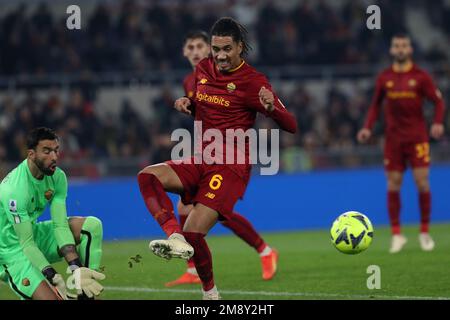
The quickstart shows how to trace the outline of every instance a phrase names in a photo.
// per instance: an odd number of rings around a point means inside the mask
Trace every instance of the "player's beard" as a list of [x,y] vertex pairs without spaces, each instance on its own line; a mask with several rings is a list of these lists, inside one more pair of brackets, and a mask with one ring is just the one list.
[[[52,162],[50,165],[50,166],[45,167],[44,162],[38,159],[37,158],[34,162],[36,166],[43,174],[47,176],[51,176],[55,173],[56,166],[56,162]],[[51,167],[54,167],[55,169],[51,169]]]
[[401,54],[394,56],[394,62],[399,64],[403,64],[410,60],[410,55],[407,54],[403,55],[399,55]]
[[216,59],[216,64],[218,67],[219,71],[223,72],[227,72],[228,70],[232,69],[231,61],[229,59],[225,59],[221,60]]

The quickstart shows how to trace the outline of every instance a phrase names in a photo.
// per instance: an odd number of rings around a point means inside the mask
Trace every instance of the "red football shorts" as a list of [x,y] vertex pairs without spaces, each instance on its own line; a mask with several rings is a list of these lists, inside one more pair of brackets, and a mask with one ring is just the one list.
[[225,164],[195,164],[192,157],[190,163],[185,163],[181,160],[171,160],[166,162],[175,172],[183,184],[184,192],[181,196],[182,204],[193,204],[200,203],[216,211],[222,216],[218,219],[227,219],[227,215],[232,214],[235,203],[244,195],[248,182],[239,176]]
[[408,164],[413,168],[424,167],[429,167],[430,163],[430,150],[428,142],[399,142],[391,139],[387,139],[384,148],[384,165],[386,171],[405,171]]

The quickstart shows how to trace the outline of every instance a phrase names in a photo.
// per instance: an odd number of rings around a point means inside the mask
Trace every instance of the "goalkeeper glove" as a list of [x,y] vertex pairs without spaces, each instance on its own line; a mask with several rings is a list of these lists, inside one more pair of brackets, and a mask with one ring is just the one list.
[[46,278],[53,288],[56,294],[60,300],[67,300],[67,290],[64,278],[59,274],[56,271],[53,267],[49,266],[49,267],[45,268],[42,272]]
[[84,293],[88,298],[93,298],[91,297],[98,296],[103,290],[103,286],[98,283],[97,280],[101,280],[105,279],[105,275],[99,272],[90,269],[85,267],[81,267],[74,270],[73,274],[75,281],[75,286],[79,295]]

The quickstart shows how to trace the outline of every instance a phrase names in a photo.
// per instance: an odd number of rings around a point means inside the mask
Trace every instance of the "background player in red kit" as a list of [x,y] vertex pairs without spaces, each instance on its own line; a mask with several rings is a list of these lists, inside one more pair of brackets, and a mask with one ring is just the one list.
[[[150,247],[157,256],[168,258],[177,257],[188,259],[193,255],[195,266],[201,280],[205,299],[219,299],[219,293],[214,283],[211,254],[204,237],[218,220],[227,220],[237,200],[243,196],[250,176],[251,166],[248,161],[244,164],[198,164],[181,161],[170,161],[145,168],[138,175],[139,186],[146,206],[168,236],[168,240],[155,240],[150,243]],[[217,129],[225,134],[226,129],[250,129],[254,124],[257,112],[263,113],[276,121],[282,129],[294,133],[297,129],[297,124],[294,116],[288,112],[273,92],[267,78],[245,62],[242,58],[248,50],[246,39],[246,30],[232,18],[221,18],[211,28],[211,39],[212,57],[201,61],[197,66],[195,72],[196,88],[194,97],[190,99],[186,97],[178,99],[175,103],[175,109],[191,115],[190,106],[195,106],[195,119],[202,122],[202,130]],[[166,191],[181,194],[185,203],[194,203],[194,207],[190,212],[182,231],[175,217],[173,207]],[[248,157],[248,142],[244,148]]]
[[[268,246],[247,219],[235,211],[227,217],[228,219],[220,221],[222,225],[228,228],[257,251],[261,258],[262,276],[264,280],[268,280],[272,279],[276,272],[277,268],[278,254],[276,250]],[[186,35],[183,48],[183,54],[189,61],[193,69],[202,60],[206,58],[210,55],[209,35],[203,31],[193,31]],[[176,280],[166,283],[166,287],[170,287],[183,284],[196,283],[202,283],[195,268],[192,257],[188,262],[188,267],[185,273]],[[193,99],[196,87],[195,72],[193,71],[186,76],[183,82],[183,86],[186,97]],[[181,228],[183,229],[184,225],[189,213],[193,208],[193,204],[183,204],[180,198],[177,205]]]
[[409,37],[405,35],[397,35],[392,38],[390,52],[394,60],[393,65],[378,76],[374,96],[364,126],[358,133],[357,137],[359,142],[366,142],[371,136],[372,128],[379,115],[383,100],[387,101],[384,110],[386,126],[385,132],[384,163],[387,179],[387,203],[393,237],[391,244],[390,252],[395,253],[400,251],[408,240],[401,234],[400,225],[400,190],[404,172],[408,162],[411,166],[415,182],[419,192],[419,203],[421,215],[421,223],[419,241],[422,249],[428,251],[434,249],[434,242],[429,233],[429,227],[431,207],[431,198],[429,180],[430,153],[426,123],[422,110],[423,98],[429,98],[435,105],[435,113],[430,132],[431,137],[438,139],[444,134],[443,120],[444,116],[444,104],[441,93],[435,86],[431,78],[428,74],[413,63],[412,58],[413,51]]

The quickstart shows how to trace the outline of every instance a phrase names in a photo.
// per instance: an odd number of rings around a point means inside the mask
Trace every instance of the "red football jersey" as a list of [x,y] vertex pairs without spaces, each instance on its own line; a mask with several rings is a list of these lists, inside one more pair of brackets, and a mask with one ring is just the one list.
[[[228,72],[220,72],[215,65],[213,58],[208,58],[201,61],[195,69],[195,84],[194,97],[190,99],[195,108],[195,120],[202,121],[202,130],[203,134],[207,129],[219,129],[225,138],[227,129],[241,129],[245,131],[253,127],[258,112],[270,117],[284,130],[293,133],[297,131],[297,123],[295,117],[289,113],[276,95],[266,77],[244,61],[236,68]],[[259,92],[262,86],[274,93],[274,110],[270,113],[265,110],[259,99]],[[245,179],[249,177],[250,164],[244,165],[230,165],[232,169]],[[248,142],[245,146],[246,159],[248,160]],[[235,155],[240,151],[235,148]],[[207,146],[203,143],[203,149]]]
[[435,104],[435,110],[434,123],[442,123],[444,115],[444,104],[441,93],[434,84],[429,74],[412,63],[408,71],[402,72],[397,71],[393,66],[383,71],[378,77],[376,82],[375,93],[365,122],[364,127],[371,129],[378,117],[384,99],[385,101],[384,111],[386,126],[386,138],[406,142],[423,142],[428,140],[428,132],[422,107],[424,97],[429,99]]

